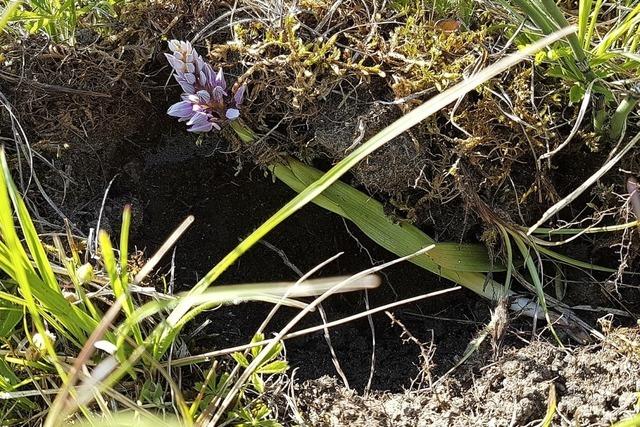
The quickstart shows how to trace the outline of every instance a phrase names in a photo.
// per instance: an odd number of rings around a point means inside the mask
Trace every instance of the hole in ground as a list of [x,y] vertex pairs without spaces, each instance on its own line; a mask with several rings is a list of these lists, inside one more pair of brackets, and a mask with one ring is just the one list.
[[[192,213],[196,221],[178,243],[175,258],[177,291],[188,289],[235,246],[238,242],[295,195],[291,190],[254,169],[235,174],[235,164],[226,162],[222,154],[211,155],[212,146],[186,147],[184,141],[165,144],[155,152],[146,154],[140,188],[145,226],[136,237],[137,246],[152,254],[179,222]],[[285,263],[278,251],[304,273],[340,251],[345,254],[322,270],[319,276],[341,275],[355,273],[371,266],[373,261],[389,261],[395,257],[374,244],[353,225],[318,207],[310,204],[282,224],[265,238],[271,248],[258,244],[226,271],[217,283],[244,283],[298,279],[295,271]],[[416,338],[427,343],[433,339],[437,349],[434,358],[436,374],[449,369],[463,352],[479,325],[487,321],[488,305],[470,292],[460,291],[393,310],[394,314]],[[248,303],[207,312],[190,326],[191,330],[209,320],[208,324],[187,344],[192,355],[248,342],[271,308],[268,304]],[[419,372],[419,350],[416,345],[402,342],[401,329],[391,326],[389,317],[382,313],[374,316],[376,347],[375,351],[376,367],[372,389],[398,391],[409,385]],[[363,389],[369,376],[372,347],[372,334],[368,321],[364,319],[331,329],[331,340],[351,387]],[[385,270],[381,287],[369,293],[371,307],[448,287],[449,283],[409,263],[404,263]],[[336,374],[323,333],[315,334],[287,341],[287,357],[292,367],[298,368],[297,377],[301,380]],[[363,292],[332,296],[324,305],[330,321],[365,310]],[[295,309],[282,308],[268,331],[276,331],[295,315]],[[320,316],[314,312],[299,324],[300,328],[320,324]],[[165,267],[171,262],[167,256]]]

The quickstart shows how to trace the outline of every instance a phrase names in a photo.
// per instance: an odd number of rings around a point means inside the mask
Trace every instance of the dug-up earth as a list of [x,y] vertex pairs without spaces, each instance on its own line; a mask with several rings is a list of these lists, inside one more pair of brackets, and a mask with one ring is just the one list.
[[[445,378],[430,385],[403,393],[377,393],[361,395],[340,385],[336,378],[327,376],[307,382],[298,387],[297,398],[300,412],[305,414],[309,425],[318,426],[529,426],[546,425],[571,426],[607,426],[638,413],[640,405],[640,359],[638,355],[638,328],[627,330],[602,346],[564,349],[539,341],[531,343],[523,348],[507,348],[501,357],[493,363],[471,362]],[[553,407],[555,394],[556,407],[550,424],[547,415]]]

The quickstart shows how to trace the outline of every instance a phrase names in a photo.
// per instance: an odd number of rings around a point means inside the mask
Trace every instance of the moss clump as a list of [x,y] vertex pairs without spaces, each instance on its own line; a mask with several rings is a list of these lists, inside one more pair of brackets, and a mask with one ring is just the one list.
[[[238,80],[249,82],[250,92],[245,116],[253,128],[271,136],[249,147],[238,145],[246,157],[260,163],[269,162],[282,153],[292,154],[307,160],[319,159],[335,161],[418,104],[503,57],[507,38],[499,22],[480,13],[470,25],[462,19],[437,20],[446,16],[413,12],[409,2],[394,8],[366,8],[354,0],[339,3],[319,1],[302,2],[288,14],[273,15],[272,11],[253,10],[235,24],[233,43],[210,45],[211,60],[238,74]],[[492,223],[492,214],[481,219],[482,212],[495,211],[506,222],[528,223],[540,216],[565,190],[575,186],[539,158],[564,140],[577,113],[577,107],[569,104],[568,96],[549,89],[547,79],[528,63],[512,69],[402,135],[352,170],[355,183],[388,200],[400,216],[446,229],[450,226],[440,221],[455,218],[455,229],[445,237],[456,239],[483,222]],[[575,147],[584,147],[589,135],[577,133]],[[565,151],[553,161],[565,162],[565,155],[576,156],[575,151]],[[481,200],[483,209],[476,207]]]
[[416,93],[425,92],[439,92],[457,83],[465,74],[470,75],[475,69],[484,64],[486,57],[486,51],[483,47],[487,38],[487,31],[485,27],[475,31],[467,31],[460,29],[453,32],[446,32],[439,28],[435,23],[414,17],[409,17],[404,25],[397,27],[392,33],[389,39],[386,57],[388,65],[392,72],[395,81],[390,84],[397,98],[403,98]]
[[234,44],[212,46],[210,55],[215,62],[226,62],[230,68],[236,60],[249,65],[238,81],[251,81],[255,116],[263,118],[272,113],[281,113],[305,116],[313,111],[315,103],[329,94],[341,81],[352,78],[368,79],[372,75],[382,77],[386,76],[379,65],[371,62],[368,57],[360,58],[353,55],[350,49],[340,45],[338,34],[328,37],[311,37],[302,30],[303,25],[298,16],[290,15],[283,19],[281,26],[272,26],[260,21],[235,26],[236,39]]
[[[253,116],[259,118],[258,122],[270,116],[285,116],[292,122],[314,116],[318,110],[318,101],[324,99],[334,90],[339,89],[346,96],[353,95],[361,85],[373,88],[378,99],[400,99],[414,94],[428,95],[451,86],[485,62],[488,35],[485,27],[471,31],[460,27],[450,32],[424,15],[399,16],[390,8],[377,12],[352,1],[344,1],[335,9],[333,2],[301,2],[299,13],[292,13],[277,20],[251,17],[234,26],[235,40],[231,43],[210,45],[211,61],[242,72],[239,81],[250,81],[252,86]],[[245,64],[242,69],[237,68],[238,63]]]

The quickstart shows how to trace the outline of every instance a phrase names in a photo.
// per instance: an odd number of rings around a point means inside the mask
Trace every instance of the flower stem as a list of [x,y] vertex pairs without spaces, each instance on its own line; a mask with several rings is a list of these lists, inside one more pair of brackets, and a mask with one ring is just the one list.
[[257,141],[257,134],[250,129],[241,119],[237,119],[230,122],[231,127],[235,132],[240,139],[245,143],[251,143]]
[[628,116],[638,103],[640,98],[630,95],[624,98],[617,108],[611,119],[611,124],[609,134],[610,138],[614,141],[619,140],[622,135],[627,123]]

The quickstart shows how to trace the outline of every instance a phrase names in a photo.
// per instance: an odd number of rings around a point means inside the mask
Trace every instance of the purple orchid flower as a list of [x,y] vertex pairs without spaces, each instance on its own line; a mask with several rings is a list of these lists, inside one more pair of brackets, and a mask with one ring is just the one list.
[[170,40],[168,45],[173,54],[164,54],[174,71],[174,77],[183,90],[181,101],[174,104],[168,109],[167,114],[185,122],[190,132],[205,133],[214,129],[220,130],[222,125],[239,117],[240,113],[239,108],[243,101],[245,89],[244,84],[237,88],[230,98],[227,92],[227,84],[221,67],[217,73],[196,51],[188,41]]

